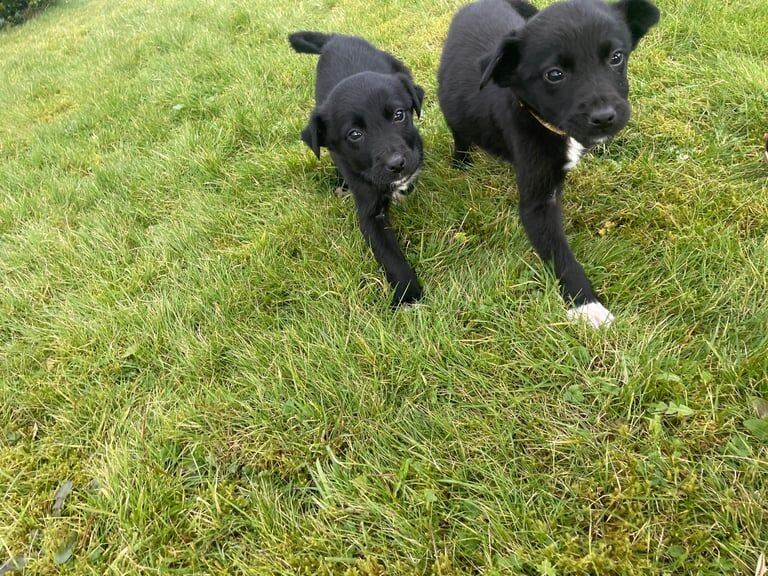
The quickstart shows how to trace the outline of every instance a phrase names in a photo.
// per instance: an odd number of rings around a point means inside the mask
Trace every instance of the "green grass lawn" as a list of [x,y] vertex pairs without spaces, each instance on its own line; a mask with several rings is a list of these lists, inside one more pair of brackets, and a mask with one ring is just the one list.
[[[763,0],[659,0],[663,18],[629,61],[634,118],[619,138],[590,154],[569,177],[564,204],[572,247],[618,321],[606,331],[568,323],[555,279],[535,256],[518,221],[512,169],[481,154],[467,173],[450,169],[450,138],[435,97],[438,54],[458,0],[150,1],[62,0],[26,24],[0,32],[0,558],[26,560],[25,574],[203,574],[207,573],[385,575],[753,574],[759,553],[768,551],[768,163],[761,162],[761,137],[768,128],[768,4]],[[428,93],[420,125],[427,153],[415,196],[392,212],[403,244],[427,291],[423,305],[391,313],[390,290],[357,229],[351,201],[332,195],[333,167],[326,152],[318,162],[298,138],[313,105],[314,57],[292,53],[285,36],[298,28],[361,34],[405,60]],[[59,515],[52,512],[54,494],[66,479],[74,483]]]

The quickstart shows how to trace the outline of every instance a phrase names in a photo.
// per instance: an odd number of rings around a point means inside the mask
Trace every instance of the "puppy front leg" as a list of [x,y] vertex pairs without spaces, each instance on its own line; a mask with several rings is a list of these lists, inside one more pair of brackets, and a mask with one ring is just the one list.
[[558,278],[564,299],[572,305],[567,314],[569,319],[580,318],[596,327],[609,323],[614,319],[608,310],[599,303],[582,267],[571,251],[563,229],[560,199],[561,182],[547,194],[521,182],[520,193],[520,217],[528,237],[535,249],[544,261],[553,263],[556,276]]
[[422,289],[418,281],[416,274],[403,255],[389,221],[388,210],[388,202],[381,199],[371,199],[355,193],[355,199],[360,229],[366,241],[371,248],[376,259],[385,271],[386,278],[394,290],[394,295],[391,305],[394,308],[402,304],[414,303],[422,297]]
[[454,168],[461,169],[469,168],[473,163],[471,152],[471,141],[464,139],[451,129],[454,141],[454,150],[452,158],[452,164]]

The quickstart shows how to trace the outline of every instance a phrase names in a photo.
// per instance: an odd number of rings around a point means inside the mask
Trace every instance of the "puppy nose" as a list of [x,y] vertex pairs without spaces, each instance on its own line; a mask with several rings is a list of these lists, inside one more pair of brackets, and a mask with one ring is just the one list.
[[616,113],[615,108],[608,106],[594,110],[590,115],[589,121],[592,126],[597,127],[606,127],[612,125],[616,117]]
[[401,172],[405,165],[405,158],[401,153],[396,153],[389,157],[385,164],[387,169],[391,172],[397,173]]

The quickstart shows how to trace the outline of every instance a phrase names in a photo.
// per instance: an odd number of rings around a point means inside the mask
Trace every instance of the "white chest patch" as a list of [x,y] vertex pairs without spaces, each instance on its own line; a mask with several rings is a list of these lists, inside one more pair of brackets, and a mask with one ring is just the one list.
[[567,318],[570,320],[584,321],[589,323],[595,328],[599,328],[604,325],[608,325],[616,318],[603,306],[598,302],[592,302],[576,307],[572,308],[567,311]]
[[567,143],[567,149],[566,151],[567,161],[563,168],[564,170],[569,171],[576,166],[586,150],[584,146],[583,146],[573,138],[569,137]]

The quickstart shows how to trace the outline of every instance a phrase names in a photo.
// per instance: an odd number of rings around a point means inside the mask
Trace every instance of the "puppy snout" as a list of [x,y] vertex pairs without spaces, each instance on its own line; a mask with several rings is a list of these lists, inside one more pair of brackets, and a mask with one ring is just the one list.
[[386,160],[385,165],[387,170],[393,173],[398,173],[402,172],[406,162],[405,156],[400,153],[393,154]]
[[598,128],[605,128],[613,125],[617,116],[615,108],[611,106],[605,106],[592,111],[589,117],[589,122],[591,126]]

